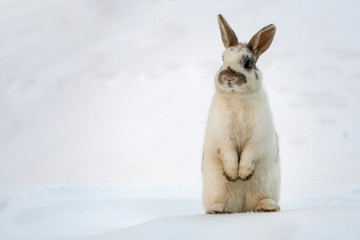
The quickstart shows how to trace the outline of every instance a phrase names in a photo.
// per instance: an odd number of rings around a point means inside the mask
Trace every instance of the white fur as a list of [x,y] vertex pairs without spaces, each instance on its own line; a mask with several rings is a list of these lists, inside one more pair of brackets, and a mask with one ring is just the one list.
[[[244,43],[237,46],[228,48],[223,53],[224,64],[215,77],[216,91],[211,104],[205,138],[202,168],[203,178],[203,204],[207,213],[239,212],[256,211],[277,211],[281,208],[278,206],[280,190],[280,165],[278,153],[277,137],[266,92],[262,85],[262,74],[258,69],[246,70],[239,62],[242,56],[251,53]],[[244,85],[230,87],[225,84],[220,85],[216,78],[220,71],[229,68],[246,75],[247,81]],[[234,182],[228,181],[223,173],[233,179],[239,179]],[[254,175],[247,181],[242,181],[252,174]],[[258,76],[256,80],[255,70]]]

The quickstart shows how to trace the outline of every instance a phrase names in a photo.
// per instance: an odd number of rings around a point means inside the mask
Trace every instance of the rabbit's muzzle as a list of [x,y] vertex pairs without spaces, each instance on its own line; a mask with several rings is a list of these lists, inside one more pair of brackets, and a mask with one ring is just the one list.
[[218,75],[218,81],[220,85],[226,84],[228,87],[233,87],[234,84],[241,86],[241,85],[246,83],[247,81],[246,77],[244,74],[235,71],[229,67],[226,69],[221,71]]

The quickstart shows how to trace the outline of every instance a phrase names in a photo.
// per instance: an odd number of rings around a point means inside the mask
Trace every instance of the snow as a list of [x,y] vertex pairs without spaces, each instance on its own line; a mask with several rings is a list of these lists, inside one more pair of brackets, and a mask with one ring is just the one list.
[[[360,69],[360,35],[357,30],[359,1],[234,1],[176,1],[158,0],[140,1],[82,0],[69,2],[57,0],[2,0],[0,7],[0,239],[216,239],[228,237],[251,239],[359,239],[360,231],[357,226],[360,219],[360,152],[359,148],[360,130]],[[202,146],[208,108],[214,90],[213,78],[221,63],[222,46],[216,18],[217,13],[222,13],[238,35],[239,40],[248,41],[257,30],[270,23],[277,25],[277,33],[270,49],[259,59],[258,66],[263,73],[280,139],[280,150],[282,165],[281,211],[277,213],[254,213],[223,215],[204,215],[201,203],[201,166]]]
[[[358,225],[356,222],[358,218],[350,218],[351,224],[340,222],[334,218],[343,218],[353,213],[351,211],[337,210],[329,212],[323,209],[319,209],[315,211],[305,210],[276,214],[273,216],[266,214],[245,214],[241,216],[232,215],[228,216],[209,216],[199,215],[189,216],[167,217],[154,220],[142,225],[137,226],[122,231],[87,239],[144,239],[144,237],[152,239],[223,239],[236,237],[248,239],[271,239],[276,237],[276,239],[343,239],[344,235],[342,232],[336,231],[336,229],[347,229],[347,234],[359,234]],[[261,223],[258,222],[261,218]]]
[[[191,214],[198,213],[202,211],[198,196],[193,198],[182,198],[187,193],[196,193],[192,196],[198,195],[199,189],[190,185],[178,184],[164,184],[160,186],[156,184],[76,184],[70,185],[30,185],[24,186],[23,184],[9,187],[1,186],[1,195],[9,197],[1,202],[4,207],[0,215],[0,232],[3,239],[33,239],[66,238],[82,236],[89,236],[113,231],[121,228],[125,228],[160,217],[168,215]],[[175,186],[179,187],[180,191],[170,191]]]
[[248,239],[267,239],[271,238],[288,239],[358,239],[360,235],[358,225],[360,218],[360,192],[357,184],[346,186],[312,186],[307,180],[305,184],[310,190],[299,190],[297,195],[285,188],[286,195],[281,202],[283,210],[277,213],[254,213],[219,215],[204,215],[200,198],[201,184],[167,183],[77,184],[67,185],[44,184],[16,185],[2,185],[0,189],[1,196],[8,196],[0,202],[2,207],[0,214],[0,232],[3,239],[153,239],[216,239],[237,236]]

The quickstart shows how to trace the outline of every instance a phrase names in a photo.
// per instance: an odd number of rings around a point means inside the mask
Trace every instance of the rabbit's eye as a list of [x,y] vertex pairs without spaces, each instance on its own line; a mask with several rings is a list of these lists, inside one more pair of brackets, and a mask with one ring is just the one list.
[[244,66],[245,69],[251,69],[253,66],[253,61],[252,63],[251,59],[249,59],[245,61]]

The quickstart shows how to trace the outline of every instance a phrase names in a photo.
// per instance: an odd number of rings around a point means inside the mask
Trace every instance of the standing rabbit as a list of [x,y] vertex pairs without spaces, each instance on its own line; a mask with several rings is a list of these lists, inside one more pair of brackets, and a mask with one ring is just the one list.
[[222,41],[226,49],[223,54],[223,64],[215,77],[216,90],[210,108],[204,145],[204,152],[202,165],[203,181],[203,204],[207,213],[228,213],[253,211],[266,212],[279,211],[280,177],[280,168],[278,142],[273,120],[266,92],[262,85],[262,75],[256,64],[258,58],[270,47],[277,28],[272,24],[263,28],[252,37],[248,44],[238,42],[237,36],[221,14],[218,18]]

